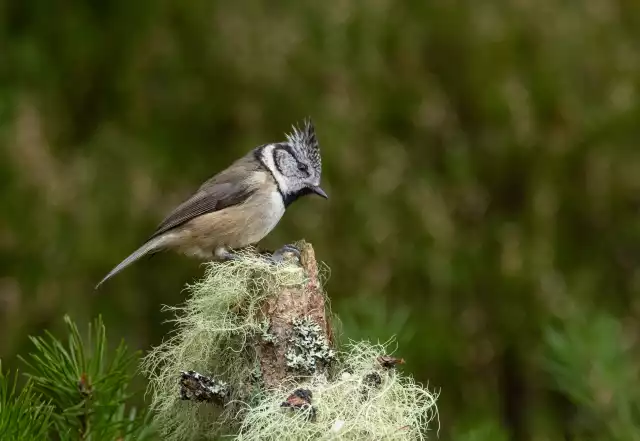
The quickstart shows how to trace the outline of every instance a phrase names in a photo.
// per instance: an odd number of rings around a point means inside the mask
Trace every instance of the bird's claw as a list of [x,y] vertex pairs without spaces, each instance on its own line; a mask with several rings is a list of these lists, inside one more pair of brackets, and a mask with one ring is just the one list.
[[270,259],[274,264],[278,264],[289,261],[295,261],[296,265],[301,265],[301,252],[295,245],[287,244],[282,247],[274,252],[270,257]]

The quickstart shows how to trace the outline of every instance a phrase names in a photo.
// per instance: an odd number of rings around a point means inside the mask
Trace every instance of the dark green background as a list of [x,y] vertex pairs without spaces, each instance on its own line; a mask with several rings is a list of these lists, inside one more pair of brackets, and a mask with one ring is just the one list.
[[[101,312],[112,340],[125,338],[131,347],[146,350],[170,329],[160,305],[181,302],[184,285],[203,273],[196,262],[168,254],[143,260],[93,292],[94,283],[144,240],[167,212],[206,179],[255,145],[282,140],[291,125],[309,114],[315,121],[323,155],[323,185],[331,199],[309,197],[295,203],[263,245],[269,249],[305,237],[332,270],[327,289],[348,337],[383,341],[396,334],[407,372],[439,392],[440,440],[493,440],[602,439],[630,439],[638,413],[640,246],[640,2],[629,0],[539,1],[402,0],[334,1],[0,0],[0,357],[17,366],[15,355],[30,350],[27,335],[62,330],[62,315],[68,311],[80,324]],[[623,391],[630,407],[617,404]]]

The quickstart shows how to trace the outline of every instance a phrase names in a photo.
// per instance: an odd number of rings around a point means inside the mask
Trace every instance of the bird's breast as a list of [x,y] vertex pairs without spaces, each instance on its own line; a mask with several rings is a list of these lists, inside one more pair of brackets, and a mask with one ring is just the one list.
[[285,211],[285,206],[280,193],[276,190],[259,192],[254,196],[250,198],[243,204],[239,207],[243,213],[249,242],[246,245],[255,243],[259,241],[272,231],[281,219]]
[[222,210],[202,215],[190,221],[180,234],[179,247],[185,254],[200,256],[211,255],[217,247],[240,248],[257,243],[273,230],[282,217],[285,211],[285,206],[281,196],[276,188],[257,191],[242,203]]

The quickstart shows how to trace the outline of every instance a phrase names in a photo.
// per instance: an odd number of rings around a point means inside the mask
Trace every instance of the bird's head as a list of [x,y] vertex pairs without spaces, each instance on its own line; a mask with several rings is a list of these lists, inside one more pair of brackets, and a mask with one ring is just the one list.
[[329,198],[320,186],[321,172],[321,159],[319,147],[312,121],[307,118],[301,128],[294,126],[292,132],[286,135],[286,141],[267,145],[262,148],[262,161],[272,173],[277,183],[286,205],[300,197],[309,194],[316,194],[324,198]]

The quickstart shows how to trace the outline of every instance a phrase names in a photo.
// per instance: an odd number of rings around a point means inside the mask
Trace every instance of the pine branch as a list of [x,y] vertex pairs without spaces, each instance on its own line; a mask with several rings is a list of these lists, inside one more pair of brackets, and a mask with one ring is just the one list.
[[13,375],[13,379],[10,378],[10,373],[4,374],[0,363],[0,440],[33,440],[46,439],[52,423],[52,407],[42,400],[40,396],[34,390],[33,384],[30,380],[19,392],[17,388],[17,374]]
[[576,406],[576,414],[570,425],[575,435],[592,437],[605,432],[611,440],[640,440],[640,390],[628,386],[637,382],[638,377],[637,364],[620,322],[612,316],[604,312],[589,313],[576,306],[578,312],[564,317],[562,325],[547,329],[545,334],[546,350],[545,366],[554,379],[557,389],[566,395]]
[[127,391],[132,376],[130,372],[136,359],[136,354],[129,354],[123,341],[116,349],[110,361],[107,360],[107,341],[105,328],[100,317],[90,324],[86,346],[77,327],[67,315],[64,319],[68,332],[68,345],[64,345],[49,332],[45,332],[46,337],[30,337],[36,349],[27,359],[20,357],[30,370],[28,376],[35,389],[41,393],[53,407],[52,420],[55,430],[62,439],[101,440],[110,440],[128,437],[135,434],[138,440],[145,435],[144,427],[145,415],[137,416],[134,410],[126,412],[126,402],[131,396]]

